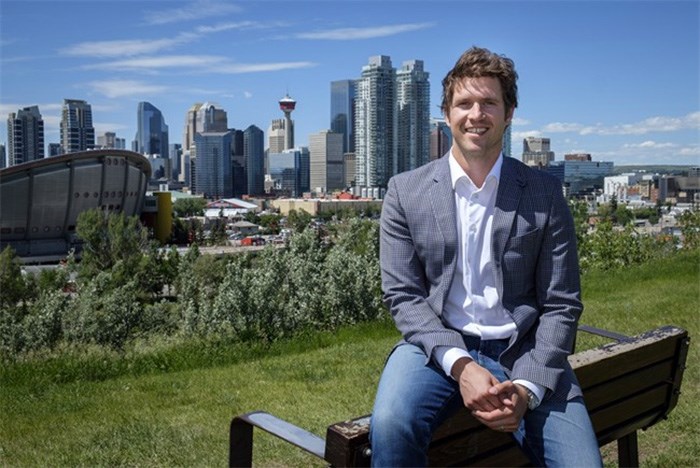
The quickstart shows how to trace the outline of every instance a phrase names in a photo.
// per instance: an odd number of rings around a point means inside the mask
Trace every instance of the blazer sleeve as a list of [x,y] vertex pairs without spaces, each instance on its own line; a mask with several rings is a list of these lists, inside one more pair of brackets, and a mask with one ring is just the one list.
[[[424,252],[415,245],[414,238],[419,229],[430,229],[434,232],[435,226],[424,219],[419,224],[415,218],[421,218],[426,213],[417,213],[430,204],[407,201],[408,207],[402,201],[402,187],[407,191],[417,192],[416,187],[403,187],[393,177],[389,182],[383,205],[380,221],[380,260],[382,281],[383,299],[405,341],[419,346],[426,353],[426,360],[432,358],[434,347],[445,346],[464,348],[464,343],[459,333],[444,326],[440,318],[440,313],[437,309],[441,307],[442,300],[436,291],[440,285],[442,271],[435,275],[435,252]],[[426,273],[426,262],[433,262],[430,266],[430,274]],[[424,201],[426,197],[424,192],[418,196]],[[416,210],[408,217],[406,210]],[[406,197],[416,197],[405,192]]]
[[570,369],[567,358],[572,353],[578,323],[583,307],[580,296],[580,280],[575,231],[570,210],[562,194],[559,182],[548,184],[552,194],[550,206],[535,269],[535,282],[536,306],[538,310],[538,319],[526,337],[519,357],[515,361],[512,374],[514,378],[522,378],[541,385],[551,391],[556,390],[564,373]]

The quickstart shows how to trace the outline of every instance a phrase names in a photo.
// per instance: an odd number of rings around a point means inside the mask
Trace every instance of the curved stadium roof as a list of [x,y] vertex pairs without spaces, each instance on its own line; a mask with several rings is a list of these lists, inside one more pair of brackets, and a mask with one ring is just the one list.
[[75,227],[78,215],[83,211],[95,208],[116,212],[124,212],[127,216],[140,215],[151,170],[150,162],[143,156],[132,151],[108,149],[81,152],[46,158],[0,169],[0,248],[4,249],[8,245],[12,246],[19,256],[64,256],[76,243]]

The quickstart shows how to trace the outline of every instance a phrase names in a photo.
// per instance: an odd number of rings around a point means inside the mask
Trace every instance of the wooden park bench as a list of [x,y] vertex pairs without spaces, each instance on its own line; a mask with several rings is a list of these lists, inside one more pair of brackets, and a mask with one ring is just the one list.
[[[569,357],[584,392],[584,396],[600,446],[617,441],[619,466],[638,466],[637,430],[649,427],[666,418],[678,401],[690,339],[685,330],[674,327],[662,327],[632,338],[586,326],[580,326],[579,330],[601,335],[616,340],[611,343],[575,354]],[[265,412],[252,412],[233,418],[230,429],[229,466],[252,466],[253,428],[258,427],[324,460],[332,466],[368,466],[371,460],[371,449],[368,438],[370,417],[366,416],[333,424],[328,427],[325,439]],[[466,408],[444,423],[435,433],[429,449],[430,465],[437,466],[528,466],[529,462],[510,435],[490,430],[473,419]]]

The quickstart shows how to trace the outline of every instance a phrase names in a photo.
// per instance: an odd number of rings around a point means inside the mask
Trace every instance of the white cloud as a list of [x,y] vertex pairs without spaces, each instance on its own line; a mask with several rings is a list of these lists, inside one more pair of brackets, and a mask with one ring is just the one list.
[[87,84],[94,90],[102,94],[109,98],[115,98],[127,96],[142,95],[151,95],[164,93],[169,89],[165,86],[153,85],[133,80],[106,80],[104,81],[94,81]]
[[530,123],[530,121],[526,119],[518,117],[514,117],[511,122],[512,125],[515,126],[520,126],[529,125]]
[[623,145],[623,147],[628,148],[637,148],[652,149],[673,148],[678,146],[673,143],[660,143],[650,140],[648,140],[641,143],[627,144]]
[[218,72],[226,74],[237,74],[261,72],[279,71],[284,70],[306,68],[310,68],[316,66],[316,63],[305,61],[300,61],[298,62],[276,62],[264,63],[250,64],[232,63],[227,65],[223,65],[214,69],[208,70],[211,72]]
[[146,72],[153,72],[163,69],[179,68],[191,72],[205,72],[210,73],[233,74],[274,71],[314,67],[315,63],[306,61],[290,62],[244,63],[237,63],[229,61],[226,57],[218,56],[183,55],[175,55],[171,56],[148,56],[116,61],[106,62],[99,64],[85,66],[84,69],[123,70],[134,70]]
[[196,36],[190,33],[186,33],[172,39],[142,40],[138,39],[130,40],[101,41],[91,42],[84,42],[59,50],[59,53],[72,56],[95,57],[102,58],[126,56],[126,57],[138,55],[154,53],[193,40]]
[[583,128],[582,124],[570,123],[559,122],[556,122],[545,125],[542,130],[545,133],[551,133],[574,132],[580,132]]
[[513,132],[511,133],[511,137],[512,141],[515,141],[524,139],[530,137],[541,137],[543,136],[541,131],[537,130],[531,130],[529,131],[521,131]]
[[253,94],[252,93],[248,91],[244,91],[244,93],[243,93],[245,98],[248,99],[252,98],[253,96]]
[[570,132],[577,133],[581,135],[599,135],[603,136],[620,135],[643,135],[651,133],[664,133],[673,132],[690,129],[700,129],[700,112],[694,112],[681,117],[657,116],[648,118],[635,123],[629,124],[606,125],[599,123],[592,125],[586,125],[578,123],[568,123],[556,122],[545,125],[541,130],[545,133],[565,133]]
[[235,13],[241,11],[240,7],[230,2],[221,2],[201,0],[183,7],[168,10],[154,11],[147,12],[144,18],[147,24],[158,25],[179,22],[197,20],[205,18],[219,16],[230,13]]
[[407,24],[391,25],[362,28],[342,28],[298,34],[296,37],[302,39],[350,40],[359,40],[385,37],[399,34],[433,27],[435,23],[409,23]]

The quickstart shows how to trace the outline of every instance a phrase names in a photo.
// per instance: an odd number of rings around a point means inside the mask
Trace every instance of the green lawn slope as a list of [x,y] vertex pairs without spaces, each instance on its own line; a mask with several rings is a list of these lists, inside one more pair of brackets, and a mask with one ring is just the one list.
[[[0,370],[0,466],[224,466],[227,462],[228,424],[234,415],[258,409],[268,411],[324,437],[327,424],[370,412],[378,379],[385,356],[399,337],[389,319],[345,328],[334,334],[316,333],[268,346],[203,343],[175,346],[162,345],[160,351],[133,349],[121,356],[96,352],[4,365]],[[639,435],[641,466],[697,466],[700,420],[697,340],[700,330],[700,254],[686,253],[651,264],[613,272],[590,272],[583,278],[584,314],[581,322],[632,336],[666,324],[686,328],[692,337],[680,402],[669,418]],[[323,462],[256,430],[254,460],[256,466],[326,466]],[[577,346],[582,349],[600,344],[601,339],[580,334]],[[615,465],[616,458],[608,446],[604,450],[606,464]]]

